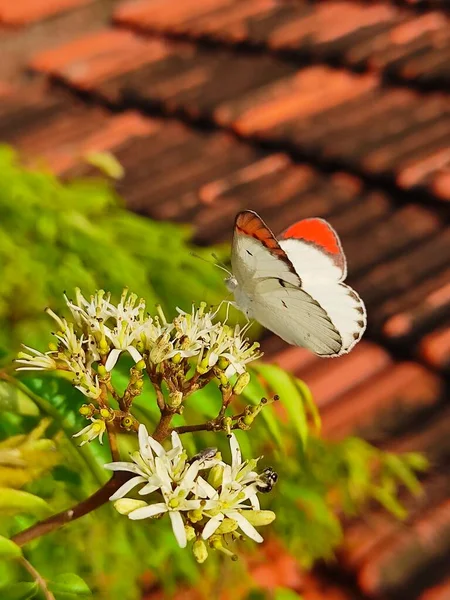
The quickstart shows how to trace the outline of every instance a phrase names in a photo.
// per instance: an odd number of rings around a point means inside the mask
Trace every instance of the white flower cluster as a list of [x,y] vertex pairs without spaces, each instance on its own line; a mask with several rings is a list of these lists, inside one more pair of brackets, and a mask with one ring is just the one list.
[[75,386],[87,397],[97,399],[101,392],[96,365],[101,365],[107,373],[114,368],[121,353],[128,352],[135,363],[145,360],[147,364],[156,366],[168,360],[179,364],[184,358],[195,360],[198,373],[204,374],[217,365],[221,367],[226,378],[246,372],[246,364],[260,357],[259,344],[249,342],[245,336],[246,330],[237,325],[234,329],[220,322],[214,322],[217,312],[207,311],[203,302],[198,310],[193,307],[190,314],[178,309],[178,315],[173,321],[168,322],[161,308],[157,306],[157,316],[150,316],[146,311],[145,301],[125,290],[118,305],[112,304],[110,295],[101,290],[87,300],[78,289],[74,302],[66,297],[66,302],[71,314],[71,321],[61,318],[48,308],[47,313],[57,322],[56,344],[51,344],[48,352],[44,353],[25,346],[26,351],[20,353],[17,362],[21,365],[18,370],[65,370],[73,373]]
[[[134,520],[149,518],[168,513],[171,521],[174,534],[180,547],[186,547],[188,541],[194,540],[194,554],[201,563],[207,556],[206,540],[213,547],[234,556],[227,546],[244,535],[259,543],[264,540],[253,525],[267,525],[276,518],[273,512],[260,509],[258,493],[264,490],[266,484],[262,476],[255,471],[257,460],[243,461],[236,437],[232,434],[230,438],[231,465],[224,463],[216,449],[207,449],[189,460],[177,432],[172,432],[172,448],[168,451],[150,436],[142,423],[139,428],[139,450],[132,454],[132,462],[115,462],[104,465],[108,470],[132,472],[133,477],[120,487],[110,499],[118,511]],[[160,495],[157,500],[148,502],[124,497],[137,486],[142,486],[137,493],[141,496]]]

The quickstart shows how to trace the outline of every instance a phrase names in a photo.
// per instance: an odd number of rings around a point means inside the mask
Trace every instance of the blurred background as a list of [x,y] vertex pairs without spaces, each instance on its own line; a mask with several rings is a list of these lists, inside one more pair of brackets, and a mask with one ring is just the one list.
[[[340,235],[349,263],[349,282],[367,303],[369,325],[365,338],[347,357],[322,361],[267,334],[262,338],[266,357],[306,381],[321,412],[325,438],[335,441],[356,434],[386,450],[425,452],[431,462],[422,496],[404,498],[409,517],[400,521],[373,506],[358,518],[345,518],[343,542],[334,559],[306,573],[277,536],[247,558],[243,567],[256,589],[247,593],[226,585],[227,567],[209,567],[201,576],[210,598],[264,598],[281,588],[278,598],[344,600],[385,599],[450,600],[450,409],[448,405],[448,379],[450,364],[450,5],[448,0],[387,0],[383,2],[347,0],[0,0],[0,207],[0,344],[5,362],[17,349],[20,341],[39,345],[48,327],[41,309],[61,305],[61,292],[79,286],[89,291],[100,285],[118,294],[124,285],[171,310],[202,298],[213,305],[226,296],[221,272],[191,256],[191,250],[210,258],[212,244],[221,257],[227,257],[235,213],[242,209],[255,209],[276,233],[302,217],[320,216],[329,220]],[[163,593],[158,581],[172,555],[162,549],[154,570],[136,574],[149,600],[163,597],[200,598],[198,578],[191,577],[192,560],[178,570],[179,583]],[[133,564],[133,544],[128,544],[116,561]],[[96,568],[107,580],[111,565],[96,557]],[[9,416],[1,433],[15,429]],[[84,546],[80,536],[71,543]]]

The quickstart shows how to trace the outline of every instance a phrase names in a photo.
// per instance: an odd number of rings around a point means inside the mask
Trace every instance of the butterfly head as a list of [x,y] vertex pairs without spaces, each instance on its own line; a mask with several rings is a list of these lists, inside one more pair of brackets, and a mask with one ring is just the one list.
[[234,292],[238,286],[238,282],[236,278],[233,274],[230,273],[230,275],[224,279],[225,284],[227,288],[230,292]]

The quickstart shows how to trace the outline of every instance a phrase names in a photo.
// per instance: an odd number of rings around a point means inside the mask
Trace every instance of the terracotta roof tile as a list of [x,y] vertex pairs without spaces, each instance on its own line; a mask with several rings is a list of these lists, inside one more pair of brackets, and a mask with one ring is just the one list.
[[448,600],[450,597],[450,578],[447,578],[445,581],[441,582],[437,585],[427,590],[420,596],[420,600]]
[[32,22],[41,20],[62,12],[93,2],[95,0],[20,0],[18,3],[10,0],[0,0],[0,26],[3,24],[9,26],[22,26]]
[[412,362],[395,364],[381,371],[369,379],[364,381],[323,408],[323,431],[328,437],[339,438],[354,433],[358,433],[371,440],[380,440],[390,436],[400,428],[404,428],[419,415],[435,410],[441,400],[442,388],[442,381],[428,370]]
[[193,39],[207,38],[227,44],[244,42],[271,50],[288,52],[291,59],[308,57],[323,60],[339,60],[342,64],[384,70],[400,79],[412,80],[422,84],[438,83],[449,80],[445,56],[450,49],[449,19],[441,12],[432,12],[422,15],[386,2],[374,2],[369,5],[349,0],[310,3],[303,1],[252,0],[244,3],[235,0],[173,5],[159,5],[157,11],[152,0],[140,1],[118,6],[114,19],[121,24],[143,30],[188,36]]
[[392,593],[404,586],[411,573],[423,570],[439,556],[450,552],[450,500],[444,500],[441,504],[432,508],[416,521],[393,538],[389,538],[377,551],[376,556],[372,556],[367,564],[363,565],[358,574],[358,580],[363,591],[370,595]]
[[439,370],[444,370],[448,371],[450,368],[450,323],[448,322],[430,333],[423,338],[419,345],[420,351],[420,356],[430,365]]

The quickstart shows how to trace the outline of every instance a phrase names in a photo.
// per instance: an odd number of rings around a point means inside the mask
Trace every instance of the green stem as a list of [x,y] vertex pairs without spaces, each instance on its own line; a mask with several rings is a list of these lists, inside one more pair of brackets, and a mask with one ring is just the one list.
[[47,584],[45,580],[29,561],[23,557],[21,557],[20,561],[23,566],[30,574],[33,578],[38,584],[42,591],[45,600],[55,600],[55,597],[52,592],[48,589]]

